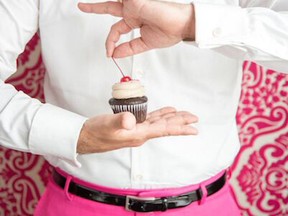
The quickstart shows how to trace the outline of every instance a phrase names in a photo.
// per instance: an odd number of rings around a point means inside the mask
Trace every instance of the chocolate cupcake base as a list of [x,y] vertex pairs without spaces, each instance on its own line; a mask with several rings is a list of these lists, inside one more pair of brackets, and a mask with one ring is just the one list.
[[111,98],[109,101],[111,108],[116,115],[116,113],[125,112],[131,112],[135,116],[137,123],[141,123],[146,120],[147,110],[147,104],[148,98],[145,96],[141,97],[132,98],[124,99],[119,99]]

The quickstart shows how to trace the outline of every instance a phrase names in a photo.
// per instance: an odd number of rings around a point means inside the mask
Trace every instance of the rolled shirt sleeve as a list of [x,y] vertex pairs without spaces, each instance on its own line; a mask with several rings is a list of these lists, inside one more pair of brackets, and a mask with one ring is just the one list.
[[237,59],[254,61],[262,65],[279,71],[288,72],[288,2],[284,8],[282,6],[282,11],[275,12],[270,8],[258,7],[255,5],[245,8],[233,5],[212,4],[206,3],[196,2],[192,4],[195,6],[196,32],[196,45],[200,48],[207,48],[212,49],[225,55]]

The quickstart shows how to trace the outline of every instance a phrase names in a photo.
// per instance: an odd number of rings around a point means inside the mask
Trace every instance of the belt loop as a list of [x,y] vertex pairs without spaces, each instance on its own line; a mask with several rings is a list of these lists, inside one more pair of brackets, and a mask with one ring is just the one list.
[[201,199],[199,203],[200,203],[200,205],[204,204],[206,200],[207,194],[208,194],[206,186],[204,184],[200,184],[201,192]]
[[71,201],[72,201],[73,196],[69,193],[69,189],[70,183],[72,179],[72,177],[71,176],[67,176],[64,189],[65,194],[70,202]]

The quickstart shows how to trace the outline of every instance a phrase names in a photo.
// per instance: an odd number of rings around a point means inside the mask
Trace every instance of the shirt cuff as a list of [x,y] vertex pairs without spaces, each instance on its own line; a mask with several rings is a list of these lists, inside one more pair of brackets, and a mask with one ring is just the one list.
[[83,125],[87,118],[77,114],[49,104],[44,104],[38,111],[34,117],[31,128],[29,136],[29,146],[32,153],[47,156],[56,156],[56,157],[64,160],[70,164],[74,166],[80,167],[81,165],[77,159],[77,144],[81,129]]
[[239,41],[243,41],[243,38],[247,37],[247,28],[244,27],[247,26],[247,19],[245,10],[238,6],[232,5],[211,4],[195,2],[194,4],[195,12],[195,25],[196,31],[195,40],[200,48],[212,48],[220,46],[227,44],[239,44]]

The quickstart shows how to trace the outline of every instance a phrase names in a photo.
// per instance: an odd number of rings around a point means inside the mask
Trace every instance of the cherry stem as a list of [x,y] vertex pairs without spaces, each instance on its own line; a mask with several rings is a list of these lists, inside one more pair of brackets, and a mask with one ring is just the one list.
[[125,76],[121,69],[113,57],[112,58],[112,59],[118,68],[121,73],[124,78]]

